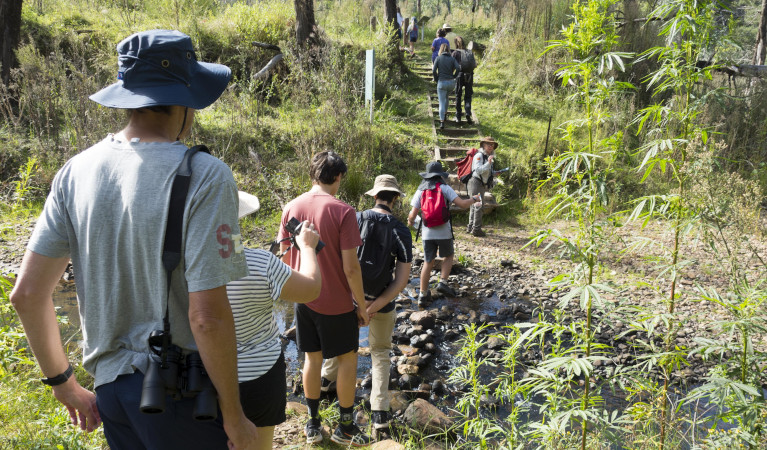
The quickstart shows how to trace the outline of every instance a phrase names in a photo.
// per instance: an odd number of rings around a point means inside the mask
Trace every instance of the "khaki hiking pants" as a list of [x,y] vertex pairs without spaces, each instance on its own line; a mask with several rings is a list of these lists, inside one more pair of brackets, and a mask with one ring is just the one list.
[[[368,339],[371,357],[372,377],[372,383],[370,399],[372,411],[388,411],[390,407],[389,389],[390,369],[390,351],[392,347],[392,333],[394,328],[396,316],[395,310],[385,313],[378,313],[370,320]],[[332,358],[324,361],[322,369],[322,377],[332,381],[336,381],[338,368],[337,358]]]
[[[481,201],[480,203],[476,203],[470,207],[469,214],[469,219],[467,228],[471,230],[481,230],[483,213],[482,209],[483,205]],[[467,188],[469,196],[473,196],[479,194],[484,202],[484,195],[486,191],[486,187],[482,181],[476,177],[472,177],[467,184]]]

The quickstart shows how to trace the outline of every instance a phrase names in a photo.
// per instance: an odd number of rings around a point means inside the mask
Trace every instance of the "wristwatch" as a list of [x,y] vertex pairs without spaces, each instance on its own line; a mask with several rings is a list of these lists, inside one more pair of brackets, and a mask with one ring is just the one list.
[[50,386],[56,386],[65,383],[73,374],[73,368],[71,364],[69,364],[68,368],[62,373],[54,377],[48,378],[42,378],[41,381],[44,384]]

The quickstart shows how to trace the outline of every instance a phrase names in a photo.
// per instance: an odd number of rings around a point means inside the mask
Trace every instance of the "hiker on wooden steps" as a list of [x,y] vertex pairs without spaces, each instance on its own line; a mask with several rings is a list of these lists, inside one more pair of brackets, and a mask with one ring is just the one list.
[[449,205],[454,202],[459,208],[465,209],[480,201],[478,197],[466,199],[461,198],[447,183],[448,174],[444,170],[440,161],[434,161],[427,164],[425,172],[419,173],[423,180],[411,201],[412,209],[408,216],[408,226],[414,226],[417,216],[421,213],[421,222],[418,228],[423,230],[423,240],[424,258],[420,278],[420,291],[418,299],[418,306],[424,308],[433,300],[429,288],[429,281],[438,251],[442,260],[440,280],[436,287],[437,291],[449,297],[456,297],[456,292],[447,284],[454,258],[454,251],[452,227],[450,220]]
[[437,90],[439,102],[439,111],[440,129],[443,130],[448,104],[448,96],[449,92],[454,90],[456,85],[456,77],[460,70],[460,66],[456,60],[449,54],[449,46],[446,44],[442,44],[439,51],[439,56],[435,59],[433,67],[433,78],[437,83]]
[[[483,200],[486,190],[492,187],[494,173],[493,166],[495,150],[499,144],[491,137],[486,137],[481,139],[479,149],[473,159],[472,164],[472,175],[467,184],[467,189],[470,196],[478,196]],[[482,228],[483,203],[481,202],[471,206],[469,213],[469,219],[467,227],[467,232],[478,237],[483,237],[486,235]]]
[[460,69],[456,79],[455,96],[456,118],[457,123],[461,123],[462,109],[461,105],[463,100],[465,116],[468,124],[473,124],[472,110],[473,84],[474,69],[476,68],[476,63],[472,51],[465,49],[463,38],[458,35],[454,41],[456,49],[452,53],[453,58],[459,63]]

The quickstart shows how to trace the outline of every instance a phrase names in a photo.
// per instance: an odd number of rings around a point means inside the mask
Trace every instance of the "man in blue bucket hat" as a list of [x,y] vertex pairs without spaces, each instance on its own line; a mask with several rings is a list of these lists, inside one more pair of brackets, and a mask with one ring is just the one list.
[[[72,421],[86,431],[94,430],[103,420],[105,436],[112,449],[227,448],[227,437],[235,448],[253,448],[258,430],[244,415],[239,401],[234,326],[225,286],[230,281],[247,275],[238,226],[238,196],[233,174],[225,164],[204,152],[192,156],[190,166],[180,166],[188,149],[180,140],[189,137],[195,110],[207,107],[222,94],[232,74],[226,66],[197,61],[190,37],[177,31],[155,30],[133,34],[118,44],[118,81],[89,97],[103,106],[130,110],[127,126],[69,160],[56,175],[42,213],[31,236],[11,299],[18,313],[45,378],[41,381],[52,387],[54,396],[68,408]],[[158,366],[149,348],[148,337],[160,329],[184,355],[197,351],[217,393],[220,412],[215,420],[197,421],[193,418],[196,398],[164,396],[166,383],[160,385],[159,397],[165,405],[148,414],[141,412],[143,382]],[[83,337],[83,367],[95,377],[95,394],[80,386],[62,347],[51,295],[70,258],[75,275]],[[183,204],[180,264],[168,275],[162,260],[174,178],[187,167],[191,168],[188,191]],[[162,354],[170,353],[163,340]]]

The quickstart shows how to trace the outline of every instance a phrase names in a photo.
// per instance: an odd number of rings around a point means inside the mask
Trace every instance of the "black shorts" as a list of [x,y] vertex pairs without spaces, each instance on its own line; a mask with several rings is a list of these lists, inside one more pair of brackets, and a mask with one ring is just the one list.
[[280,356],[271,369],[261,376],[253,380],[243,382],[239,384],[241,402],[246,417],[258,427],[276,426],[286,421],[286,366],[283,353]]
[[439,250],[439,256],[443,258],[452,256],[454,253],[453,239],[439,239],[435,240],[423,240],[424,252],[424,258],[427,263],[433,261],[437,254],[437,250]]
[[414,43],[417,41],[417,38],[410,37],[409,40],[409,42]]
[[296,330],[296,339],[298,350],[308,353],[322,351],[323,359],[328,359],[354,351],[359,349],[359,329],[357,316],[354,310],[350,312],[338,315],[326,315],[315,312],[303,304],[296,304],[295,308]]

